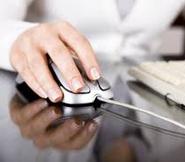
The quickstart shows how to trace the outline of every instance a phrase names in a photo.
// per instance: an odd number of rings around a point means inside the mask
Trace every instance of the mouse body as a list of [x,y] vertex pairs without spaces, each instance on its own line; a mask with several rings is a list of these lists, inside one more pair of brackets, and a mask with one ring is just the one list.
[[58,84],[62,90],[64,95],[62,102],[68,104],[84,104],[93,103],[97,97],[97,96],[101,96],[105,98],[113,98],[113,94],[111,90],[111,87],[107,81],[102,77],[95,81],[90,81],[87,77],[85,73],[81,69],[80,71],[83,77],[85,85],[83,89],[80,92],[76,93],[72,92],[65,80],[63,78],[60,71],[59,70],[54,63],[51,63],[51,71],[55,80]]
[[[78,67],[83,77],[85,85],[83,89],[79,92],[78,93],[74,93],[69,87],[65,80],[63,78],[60,71],[59,70],[56,65],[52,62],[49,63],[49,68],[54,78],[58,85],[61,89],[64,95],[63,100],[60,102],[70,105],[81,105],[94,103],[94,102],[98,96],[100,96],[107,99],[113,98],[113,94],[111,88],[111,87],[107,81],[102,77],[95,81],[90,81],[83,70],[83,68],[80,68],[78,63]],[[25,84],[24,82],[18,74],[17,80],[16,78],[16,83],[19,85],[24,83]]]

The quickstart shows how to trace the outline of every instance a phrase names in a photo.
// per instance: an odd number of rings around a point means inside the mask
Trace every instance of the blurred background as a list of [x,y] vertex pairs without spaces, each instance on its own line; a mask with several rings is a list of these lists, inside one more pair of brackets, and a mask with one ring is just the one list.
[[166,60],[172,59],[174,60],[185,59],[185,7],[183,10],[176,19],[170,28],[162,34],[162,42],[159,50],[159,54],[160,52]]

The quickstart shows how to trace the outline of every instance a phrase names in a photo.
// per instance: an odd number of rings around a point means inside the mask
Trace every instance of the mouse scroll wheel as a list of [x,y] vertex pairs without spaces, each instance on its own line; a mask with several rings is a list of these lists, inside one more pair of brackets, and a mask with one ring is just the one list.
[[103,78],[101,76],[101,78],[97,80],[98,84],[100,89],[105,91],[106,90],[110,89],[111,87],[109,83]]

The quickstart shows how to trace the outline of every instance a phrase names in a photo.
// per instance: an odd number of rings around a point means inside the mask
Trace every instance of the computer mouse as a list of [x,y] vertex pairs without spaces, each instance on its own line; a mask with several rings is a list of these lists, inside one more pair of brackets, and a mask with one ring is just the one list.
[[[78,93],[74,93],[69,87],[69,86],[64,79],[61,74],[61,73],[55,64],[50,60],[49,63],[49,68],[56,82],[61,89],[64,95],[63,99],[61,102],[65,104],[72,105],[79,105],[90,104],[94,103],[97,97],[100,96],[107,99],[113,98],[113,93],[111,89],[111,87],[107,80],[102,77],[95,81],[90,81],[86,75],[84,70],[83,69],[80,65],[79,60],[78,62],[75,58],[75,62],[83,78],[85,85],[83,89],[79,92]],[[18,76],[16,80],[16,82],[19,88],[21,84],[25,84],[24,82],[18,74]]]

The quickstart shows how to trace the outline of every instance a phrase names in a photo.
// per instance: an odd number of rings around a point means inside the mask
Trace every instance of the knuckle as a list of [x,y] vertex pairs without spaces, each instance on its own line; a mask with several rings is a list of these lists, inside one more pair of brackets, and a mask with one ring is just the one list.
[[37,46],[41,46],[42,48],[43,44],[44,43],[48,43],[46,42],[50,43],[50,39],[51,37],[55,32],[51,24],[47,23],[42,23],[44,24],[41,24],[34,28],[34,31],[33,29],[30,36],[32,44]]
[[33,35],[31,31],[30,33],[30,30],[29,30],[25,32],[20,35],[15,41],[11,49],[11,53],[17,53],[22,52],[28,49],[32,46],[33,43],[32,36]]
[[67,27],[71,26],[69,22],[65,20],[64,20],[58,23],[59,28],[60,27]]
[[26,51],[32,48],[33,44],[33,42],[32,35],[28,33],[24,33],[24,35],[20,38],[20,42],[18,47],[20,50],[21,51]]
[[47,23],[42,23],[44,24],[40,24],[37,28],[38,33],[39,32],[48,34],[48,32],[52,30],[52,28],[51,24]]

